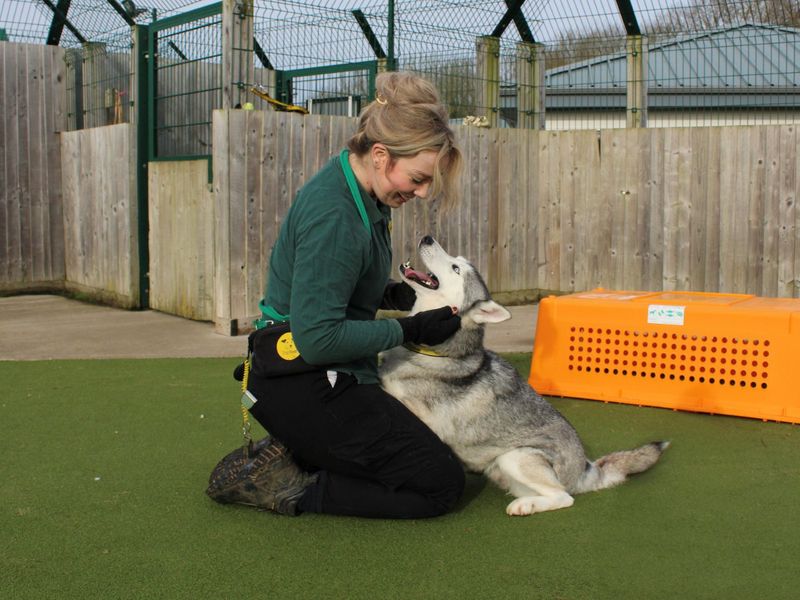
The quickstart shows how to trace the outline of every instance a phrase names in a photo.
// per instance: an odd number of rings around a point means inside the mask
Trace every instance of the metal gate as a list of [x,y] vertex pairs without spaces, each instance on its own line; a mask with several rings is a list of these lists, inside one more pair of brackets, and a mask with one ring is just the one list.
[[222,3],[216,3],[189,12],[154,22],[149,26],[147,57],[148,89],[147,101],[149,126],[148,141],[148,160],[194,158],[210,156],[212,139],[211,124],[212,111],[222,107]]
[[[287,104],[300,103],[311,105],[316,113],[355,115],[363,103],[373,99],[379,60],[282,71],[266,67],[257,70],[253,62],[264,53],[245,25],[247,14],[237,14],[238,37],[223,34],[223,3],[217,3],[137,27],[139,55],[136,122],[139,153],[137,162],[140,265],[140,305],[193,318],[209,318],[207,312],[184,314],[183,307],[199,304],[195,297],[185,302],[187,294],[206,294],[213,279],[213,256],[208,256],[208,239],[213,236],[213,197],[209,187],[212,177],[212,110],[252,103],[259,109],[273,110],[248,91],[251,86],[259,86]],[[171,244],[176,235],[182,245],[179,251]],[[235,56],[238,67],[231,70],[230,56]],[[197,159],[206,162],[198,171]],[[203,169],[208,179],[201,180]]]
[[378,61],[365,61],[361,62],[280,71],[276,72],[276,89],[279,100],[288,104],[298,104],[315,113],[344,116],[356,116],[361,107],[373,99],[375,92],[375,80],[379,67]]

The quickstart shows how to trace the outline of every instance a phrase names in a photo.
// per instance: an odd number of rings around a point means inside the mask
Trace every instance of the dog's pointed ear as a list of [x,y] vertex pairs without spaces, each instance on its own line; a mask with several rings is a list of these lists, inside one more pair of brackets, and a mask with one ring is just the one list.
[[469,315],[472,320],[477,323],[497,323],[505,321],[511,318],[510,312],[504,307],[492,300],[477,303],[471,310]]

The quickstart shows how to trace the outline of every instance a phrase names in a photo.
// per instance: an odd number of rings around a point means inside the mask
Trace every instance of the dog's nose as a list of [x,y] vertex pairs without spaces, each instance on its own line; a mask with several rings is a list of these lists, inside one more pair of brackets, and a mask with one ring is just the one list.
[[434,243],[434,239],[429,235],[425,235],[420,241],[420,246],[425,245],[433,245]]

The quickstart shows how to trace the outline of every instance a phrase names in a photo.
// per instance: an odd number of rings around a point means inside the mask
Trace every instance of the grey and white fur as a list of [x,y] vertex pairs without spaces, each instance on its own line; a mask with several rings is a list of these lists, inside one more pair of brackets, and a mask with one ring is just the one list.
[[417,298],[411,313],[449,305],[457,308],[462,320],[462,328],[446,342],[431,348],[397,347],[383,354],[380,375],[382,386],[427,424],[456,454],[468,470],[482,473],[516,498],[505,508],[508,515],[526,515],[572,506],[575,494],[607,488],[623,482],[628,475],[647,470],[657,461],[669,442],[653,442],[635,449],[611,453],[594,461],[588,460],[577,432],[555,408],[531,388],[508,362],[484,347],[485,325],[510,319],[510,313],[492,299],[481,276],[465,258],[449,256],[433,238],[426,236],[419,243],[419,254],[429,273],[414,270],[408,263],[400,266],[401,277],[415,290]]

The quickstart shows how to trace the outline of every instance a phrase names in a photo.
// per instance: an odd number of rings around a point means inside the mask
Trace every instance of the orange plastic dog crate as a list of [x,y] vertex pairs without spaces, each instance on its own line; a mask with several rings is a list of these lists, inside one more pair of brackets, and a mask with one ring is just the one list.
[[750,295],[685,292],[614,292],[598,289],[587,292],[543,299],[540,304],[529,382],[540,394],[555,395],[700,412],[751,417],[800,424],[800,300],[763,298]]

